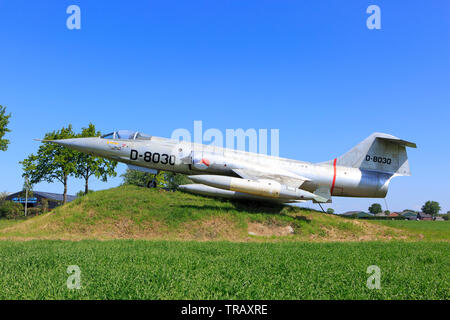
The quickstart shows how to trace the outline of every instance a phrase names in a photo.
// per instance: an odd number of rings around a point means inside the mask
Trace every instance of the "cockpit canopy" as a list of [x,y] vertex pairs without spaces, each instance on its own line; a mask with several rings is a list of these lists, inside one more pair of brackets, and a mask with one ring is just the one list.
[[127,130],[120,130],[102,136],[101,138],[106,139],[128,140],[151,140],[151,136],[139,132]]

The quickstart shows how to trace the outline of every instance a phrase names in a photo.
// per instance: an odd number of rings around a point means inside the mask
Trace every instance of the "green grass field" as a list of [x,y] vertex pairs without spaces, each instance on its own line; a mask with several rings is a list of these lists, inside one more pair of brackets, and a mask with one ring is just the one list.
[[[449,267],[450,223],[430,221],[369,221],[348,219],[307,209],[263,206],[258,204],[224,201],[177,192],[169,192],[128,186],[92,193],[44,215],[16,221],[0,220],[0,299],[449,299]],[[66,271],[71,264],[81,268],[81,290],[69,290],[65,284],[69,275]],[[366,285],[369,275],[365,272],[371,264],[381,268],[381,289],[368,289]]]
[[[0,299],[449,299],[449,250],[447,243],[423,242],[305,243],[246,243],[212,242],[142,241],[125,240],[103,241],[40,241],[19,242],[0,241]],[[66,271],[69,265],[79,265],[81,272],[81,290],[69,290],[66,285],[68,275]],[[369,265],[378,265],[381,270],[381,289],[368,289],[366,283],[369,276],[366,272]]]
[[378,223],[378,224],[402,230],[408,231],[412,236],[413,234],[421,238],[429,240],[444,240],[449,241],[450,237],[450,221],[420,221],[398,220],[374,220],[373,223]]

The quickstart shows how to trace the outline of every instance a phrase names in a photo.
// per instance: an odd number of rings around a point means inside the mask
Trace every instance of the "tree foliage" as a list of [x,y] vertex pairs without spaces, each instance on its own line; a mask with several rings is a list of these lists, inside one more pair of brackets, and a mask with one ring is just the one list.
[[6,151],[10,142],[8,139],[3,139],[4,135],[8,132],[10,132],[10,129],[8,129],[9,119],[11,116],[11,114],[6,114],[6,108],[1,105],[0,106],[0,151]]
[[[21,163],[23,167],[23,177],[28,178],[31,184],[35,184],[44,181],[51,183],[56,180],[62,183],[64,187],[63,199],[63,203],[66,203],[67,195],[67,185],[68,177],[76,174],[77,164],[77,152],[56,144],[48,143],[42,143],[36,155],[32,154]],[[64,127],[60,130],[51,132],[45,135],[45,140],[54,140],[74,138],[75,135],[70,124],[68,127]]]
[[382,212],[382,208],[380,204],[376,203],[373,204],[368,208],[369,212],[373,214],[377,214]]
[[441,209],[441,208],[438,202],[434,201],[427,201],[422,207],[421,209],[424,213],[432,215],[434,215],[438,214]]
[[[58,145],[50,143],[45,143],[40,146],[36,155],[32,154],[21,163],[23,167],[23,177],[27,179],[31,185],[44,181],[51,183],[55,181],[61,182],[64,186],[64,198],[63,203],[66,203],[67,197],[67,184],[69,176],[74,176],[85,180],[85,193],[89,193],[89,180],[93,175],[105,182],[111,176],[116,176],[115,170],[117,165],[116,161],[107,160],[102,158],[92,156]],[[81,134],[75,134],[71,125],[58,131],[49,132],[45,136],[45,140],[55,140],[75,138],[83,138],[101,136],[100,132],[96,130],[94,125],[91,122],[87,128],[83,128]]]
[[24,206],[19,203],[18,203],[11,201],[5,201],[0,204],[0,218],[13,219],[17,218],[24,215]]
[[33,195],[33,184],[29,181],[28,177],[25,177],[22,189],[21,195],[23,194],[24,198],[25,197],[27,193],[29,197],[32,197]]
[[[89,180],[92,175],[104,182],[107,182],[109,176],[115,177],[117,175],[115,170],[117,166],[117,162],[98,157],[96,157],[80,152],[76,152],[77,156],[75,177],[84,179],[85,183],[85,189],[84,193],[87,194],[89,191]],[[88,127],[82,128],[82,132],[76,138],[81,138],[96,137],[101,136],[101,132],[96,130],[95,126],[91,122]]]
[[[177,189],[179,185],[192,183],[193,182],[184,175],[176,173],[171,172],[161,171],[156,177],[157,187],[165,188],[173,190]],[[127,169],[125,173],[120,176],[123,177],[123,184],[129,184],[144,187],[146,187],[149,181],[151,181],[155,176],[152,174],[140,171]]]
[[329,208],[325,211],[329,214],[334,214],[334,209],[333,208]]
[[76,193],[76,197],[81,197],[86,195],[87,194],[91,193],[96,192],[92,190],[88,190],[88,193],[85,192],[85,190],[80,190],[80,191]]
[[4,191],[5,192],[0,192],[0,206],[2,202],[5,201],[5,200],[9,194],[8,192]]
[[193,182],[186,175],[178,173],[170,172],[164,172],[165,178],[167,185],[165,186],[169,189],[173,190],[177,189],[179,185],[191,184]]
[[[149,181],[150,181],[154,178],[154,174],[144,172],[140,171],[127,169],[125,173],[120,176],[123,178],[123,184],[128,185],[134,185],[142,187],[146,187]],[[163,172],[159,172],[156,176],[156,183],[157,187],[165,187],[166,185],[166,181]]]

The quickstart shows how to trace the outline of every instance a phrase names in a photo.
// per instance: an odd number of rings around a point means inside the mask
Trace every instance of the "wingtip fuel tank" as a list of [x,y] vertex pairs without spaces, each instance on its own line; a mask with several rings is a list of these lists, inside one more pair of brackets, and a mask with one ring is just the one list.
[[287,187],[274,180],[260,180],[256,181],[254,180],[231,177],[214,175],[195,175],[188,178],[197,183],[220,189],[250,194],[251,195],[269,198],[287,200],[287,199],[304,200],[314,200],[319,202],[323,202],[320,197],[310,192],[300,189]]

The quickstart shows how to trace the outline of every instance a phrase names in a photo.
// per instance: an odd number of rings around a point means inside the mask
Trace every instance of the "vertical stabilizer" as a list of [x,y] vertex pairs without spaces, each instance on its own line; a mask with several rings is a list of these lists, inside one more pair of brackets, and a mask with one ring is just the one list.
[[391,135],[383,133],[374,133],[354,147],[348,152],[337,158],[337,165],[363,169],[373,171],[388,173],[405,176],[409,176],[411,175],[407,156],[406,147],[416,148],[416,144],[408,141],[403,140]]

